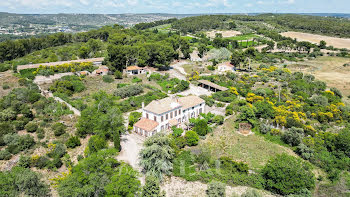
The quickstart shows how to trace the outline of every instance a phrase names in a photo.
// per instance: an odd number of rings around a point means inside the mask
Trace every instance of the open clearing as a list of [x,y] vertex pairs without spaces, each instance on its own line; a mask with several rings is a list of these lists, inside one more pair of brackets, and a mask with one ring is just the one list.
[[[199,197],[206,196],[206,193],[207,185],[198,181],[192,182],[188,182],[180,178],[171,176],[172,177],[165,181],[165,182],[161,187],[161,189],[166,191],[166,196],[169,197]],[[236,195],[240,196],[244,193],[249,189],[251,189],[250,187],[242,186],[230,187],[232,186],[226,186],[226,196],[236,196]],[[272,197],[275,196],[265,191],[260,190],[260,193],[265,197]]]
[[330,45],[335,47],[338,48],[345,48],[350,49],[350,39],[343,38],[339,38],[327,36],[320,35],[307,33],[298,32],[294,32],[290,31],[291,32],[285,32],[280,34],[283,36],[294,38],[295,38],[299,41],[308,41],[313,43],[317,43],[317,44],[322,40],[326,41],[328,47]]
[[239,35],[241,35],[241,32],[232,30],[220,31],[214,30],[206,33],[208,37],[212,38],[216,38],[215,37],[217,33],[221,33],[224,38],[231,37]]
[[287,67],[293,71],[300,71],[314,75],[317,79],[326,82],[329,87],[335,87],[339,89],[344,94],[349,97],[350,93],[350,67],[344,67],[343,65],[350,62],[350,58],[334,57],[326,56],[328,57],[318,57],[315,59],[302,62],[293,64]]
[[291,155],[295,155],[292,150],[274,143],[267,141],[261,136],[253,135],[245,136],[238,134],[234,126],[235,121],[233,116],[226,121],[222,127],[218,127],[213,133],[208,135],[207,139],[200,141],[199,147],[200,146],[202,150],[208,150],[215,157],[226,156],[231,158],[237,161],[242,161],[248,164],[250,168],[254,169],[258,169],[262,168],[269,159],[274,156],[278,154],[286,153]]

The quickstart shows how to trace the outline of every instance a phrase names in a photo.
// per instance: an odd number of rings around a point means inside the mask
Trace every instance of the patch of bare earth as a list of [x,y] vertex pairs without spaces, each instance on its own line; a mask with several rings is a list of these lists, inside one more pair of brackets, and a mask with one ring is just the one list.
[[[189,182],[177,177],[172,177],[166,180],[165,180],[163,184],[161,185],[161,189],[165,191],[167,197],[199,197],[206,196],[207,184],[202,183],[198,181],[193,182]],[[233,187],[229,186],[226,186],[226,196],[241,195],[247,191],[251,187],[241,186],[237,186]],[[261,194],[265,197],[272,197],[275,196],[265,191],[260,191]]]
[[293,71],[300,71],[306,73],[312,74],[319,80],[326,82],[329,87],[334,87],[338,88],[341,92],[347,96],[350,95],[350,67],[344,67],[343,65],[350,62],[350,58],[334,57],[318,57],[318,58],[291,65],[288,67]]
[[[12,71],[8,71],[0,73],[0,97],[6,96],[12,89],[19,87],[18,78],[14,76]],[[3,85],[7,85],[11,88],[7,89],[3,89]]]
[[314,34],[298,32],[290,32],[292,31],[288,32],[281,33],[282,36],[290,37],[294,39],[295,38],[299,41],[308,41],[314,43],[318,43],[322,40],[326,41],[327,45],[329,45],[333,46],[337,48],[345,48],[350,49],[350,39],[346,38],[341,38],[326,36]]
[[238,31],[230,30],[222,31],[216,30],[214,30],[206,33],[208,37],[213,38],[215,38],[217,33],[221,33],[224,38],[227,37],[233,37],[239,35],[243,34],[242,33]]

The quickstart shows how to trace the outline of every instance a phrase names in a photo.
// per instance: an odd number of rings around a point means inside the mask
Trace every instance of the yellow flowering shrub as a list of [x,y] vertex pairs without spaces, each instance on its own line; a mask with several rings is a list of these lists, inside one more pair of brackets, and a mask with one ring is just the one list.
[[70,165],[68,168],[68,172],[63,172],[59,175],[58,176],[51,179],[50,178],[51,184],[53,187],[57,187],[59,183],[60,182],[66,178],[67,176],[72,174],[72,168]]
[[256,95],[253,93],[248,93],[246,99],[248,102],[253,103],[259,101],[263,101],[264,99],[264,97],[257,95]]
[[239,95],[238,90],[237,92],[237,88],[234,87],[230,87],[230,91],[232,94]]

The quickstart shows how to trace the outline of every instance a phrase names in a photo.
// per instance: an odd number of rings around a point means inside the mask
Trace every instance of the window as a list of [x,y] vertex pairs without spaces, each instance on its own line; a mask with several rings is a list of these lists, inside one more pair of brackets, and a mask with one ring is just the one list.
[[192,111],[194,108],[195,107],[192,107]]
[[166,114],[166,120],[168,120],[168,114]]
[[173,112],[171,112],[170,115],[170,119],[174,118],[173,117]]
[[146,114],[146,118],[149,119],[149,116],[147,112]]
[[154,121],[157,121],[157,119],[155,115],[154,117]]
[[202,113],[202,108],[200,108],[199,111],[199,113]]
[[179,108],[179,113],[178,111],[179,115],[181,114],[181,110]]
[[164,126],[161,126],[161,131],[163,131],[164,130]]
[[161,116],[161,122],[163,122],[163,116]]
[[177,115],[177,111],[175,111],[175,118]]

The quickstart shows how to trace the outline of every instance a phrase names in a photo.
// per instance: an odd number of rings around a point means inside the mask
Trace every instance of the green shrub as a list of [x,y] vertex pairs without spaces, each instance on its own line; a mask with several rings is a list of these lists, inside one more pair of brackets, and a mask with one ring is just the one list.
[[45,138],[45,132],[43,128],[38,128],[37,132],[36,132],[38,139],[42,139]]
[[53,132],[54,130],[54,135],[56,136],[60,136],[66,132],[66,130],[67,126],[62,123],[55,123],[52,127]]
[[203,136],[205,136],[210,130],[209,125],[208,127],[207,121],[203,119],[201,119],[197,120],[194,124],[193,131],[195,131],[198,135]]
[[114,78],[110,75],[104,75],[102,78],[105,83],[112,83],[114,80]]
[[14,121],[13,120],[13,124],[15,128],[17,131],[22,130],[24,129],[26,124],[28,124],[24,121],[18,120]]
[[118,88],[114,93],[114,95],[119,97],[121,98],[125,98],[137,95],[143,93],[143,86],[141,85],[128,85],[130,86],[121,87],[123,88]]
[[281,139],[287,144],[291,145],[292,146],[297,146],[301,143],[303,136],[304,130],[299,128],[291,127],[293,128],[291,128],[284,132]]
[[269,161],[266,165],[262,170],[262,175],[266,181],[266,189],[281,195],[285,195],[297,193],[303,189],[313,189],[315,186],[315,178],[311,168],[309,165],[300,159],[284,154],[278,155]]
[[208,197],[225,197],[226,195],[226,185],[224,183],[216,181],[213,181],[208,184],[208,189],[207,187],[206,193]]
[[4,90],[10,89],[10,86],[7,84],[3,84],[2,87]]
[[183,137],[176,137],[174,141],[175,141],[176,146],[180,149],[184,148],[185,147],[187,143],[185,138]]
[[45,156],[41,156],[32,164],[36,167],[42,169],[48,166],[50,162],[50,160],[47,156],[43,155]]
[[248,174],[249,167],[248,166],[246,163],[233,161],[233,160],[227,157],[220,157],[219,161],[221,162],[221,168],[230,173],[234,173],[236,172]]
[[25,128],[28,132],[32,133],[37,131],[38,127],[37,123],[33,122],[28,122],[30,123],[26,124]]
[[89,155],[93,153],[98,152],[99,150],[107,148],[107,143],[104,137],[102,137],[98,135],[95,135],[91,137],[88,142],[88,152],[87,154]]
[[35,143],[34,138],[28,134],[26,135],[11,134],[8,134],[4,136],[4,141],[7,146],[7,149],[10,153],[15,154],[20,153],[18,152],[23,151],[31,148]]
[[67,140],[66,145],[68,148],[74,148],[81,145],[81,144],[80,140],[78,136],[72,136]]
[[60,143],[56,143],[55,142],[54,147],[47,155],[51,158],[59,158],[63,157],[66,153],[66,148],[64,144]]
[[114,72],[114,75],[116,79],[122,79],[123,77],[123,73],[120,71],[118,70]]
[[224,116],[220,115],[216,115],[213,119],[213,122],[219,125],[222,125],[224,122]]
[[198,144],[199,138],[198,134],[194,131],[187,131],[184,137],[185,137],[187,144],[187,145],[192,146],[194,146]]
[[142,82],[142,79],[141,79],[137,77],[133,77],[132,82],[133,83],[138,83]]
[[249,189],[244,193],[243,193],[241,197],[262,197],[263,195],[258,191],[254,189]]
[[178,128],[175,126],[174,126],[171,128],[173,132],[172,134],[174,137],[178,137],[182,135],[183,131],[183,129],[182,128]]
[[7,160],[11,159],[12,155],[11,154],[8,150],[1,150],[0,153],[0,160]]
[[18,163],[17,166],[25,168],[29,168],[31,164],[31,158],[26,156],[21,155]]

